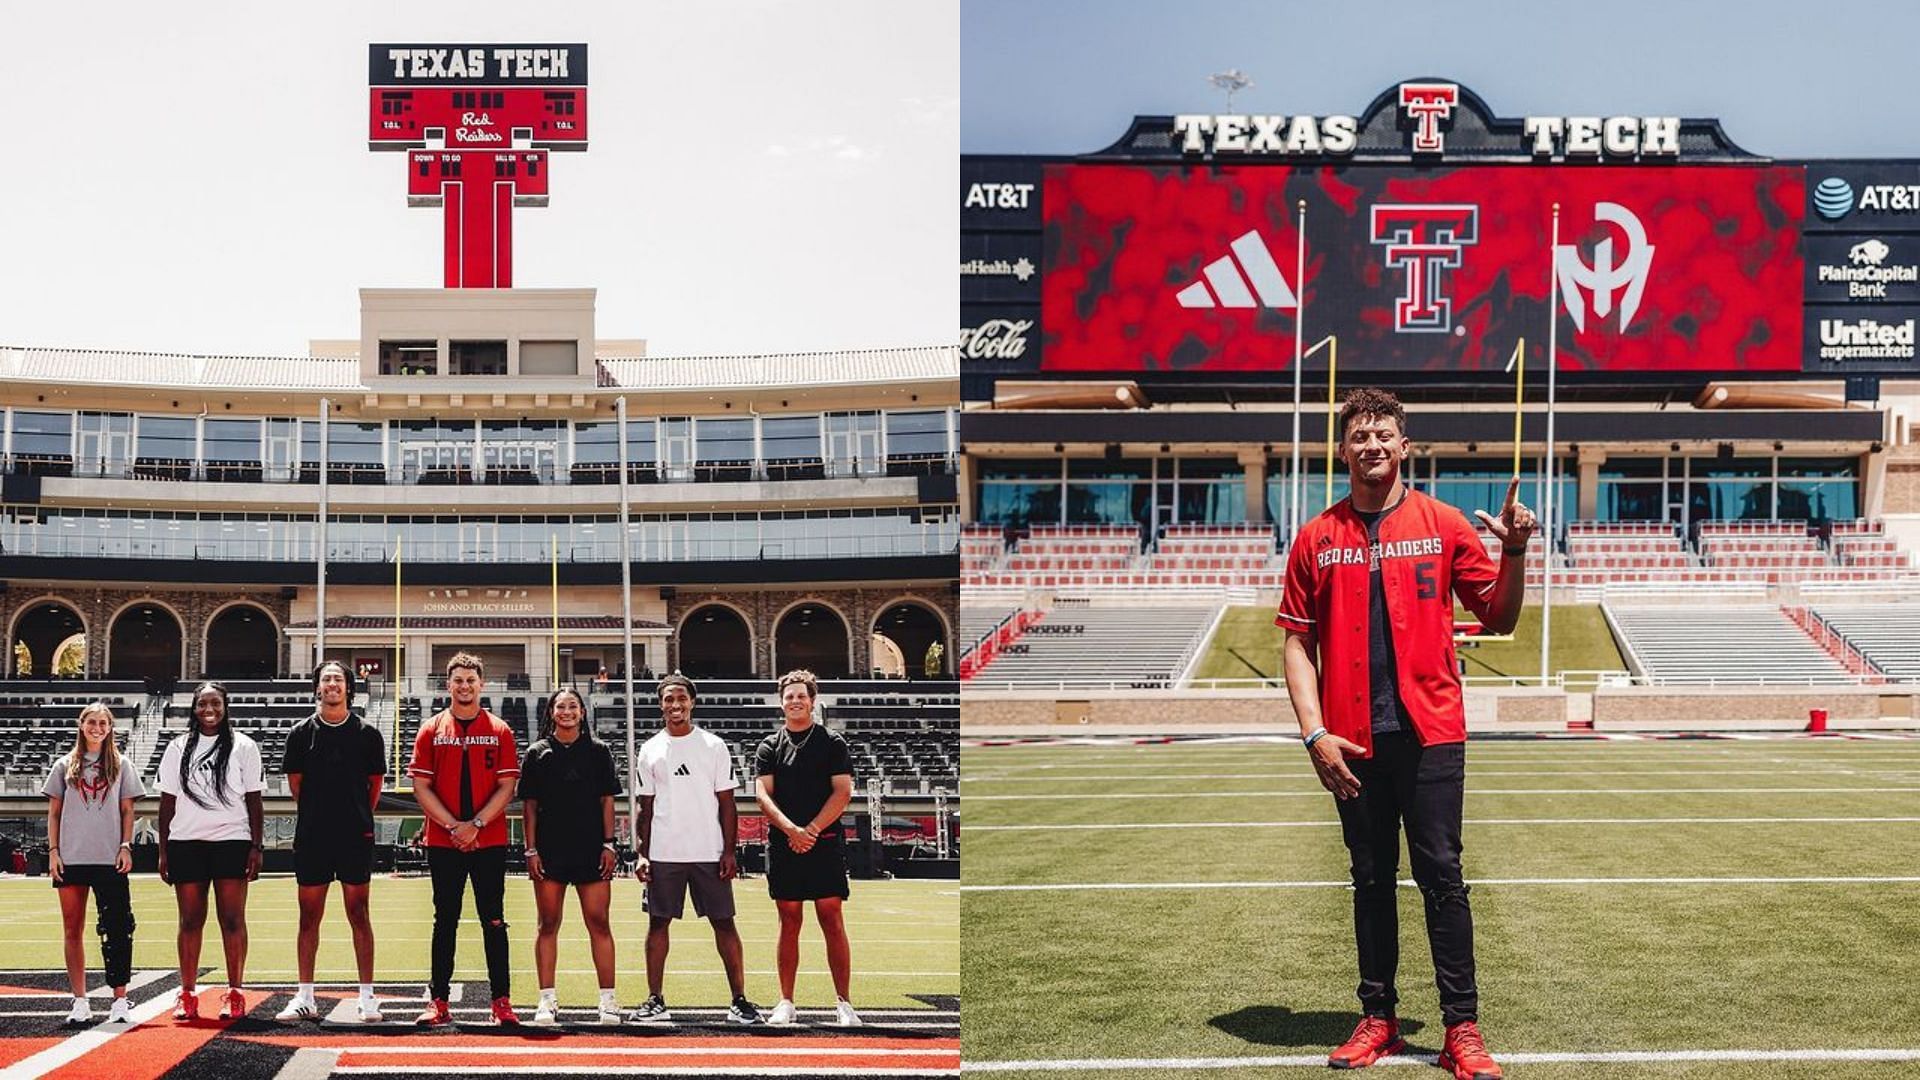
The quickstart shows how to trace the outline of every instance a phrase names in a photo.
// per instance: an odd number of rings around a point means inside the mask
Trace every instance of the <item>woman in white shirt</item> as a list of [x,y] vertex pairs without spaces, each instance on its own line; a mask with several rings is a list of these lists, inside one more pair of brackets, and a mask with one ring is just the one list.
[[157,781],[161,793],[159,870],[162,880],[174,887],[179,911],[178,954],[182,981],[173,1018],[187,1022],[198,1019],[198,995],[195,987],[209,888],[214,894],[225,955],[229,986],[221,998],[220,1019],[239,1018],[249,1010],[241,987],[248,941],[244,912],[248,885],[257,875],[261,866],[264,780],[261,753],[253,739],[233,729],[225,686],[209,680],[195,691],[190,732],[166,746]]

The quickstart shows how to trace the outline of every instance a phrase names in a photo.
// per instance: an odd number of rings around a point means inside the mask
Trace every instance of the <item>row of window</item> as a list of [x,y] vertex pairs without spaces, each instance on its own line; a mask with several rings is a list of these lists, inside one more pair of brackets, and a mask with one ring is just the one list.
[[[1092,459],[980,460],[978,521],[1021,527],[1060,524],[1135,524],[1151,532],[1172,524],[1224,524],[1248,521],[1246,470],[1235,458],[1192,459]],[[1706,520],[1849,520],[1860,516],[1861,492],[1859,459],[1773,456],[1746,458],[1615,458],[1600,465],[1593,518],[1608,521],[1669,521],[1683,525]],[[1416,458],[1408,461],[1408,480],[1421,490],[1466,512],[1500,507],[1513,474],[1512,458]],[[1299,499],[1303,520],[1347,494],[1345,471],[1336,465],[1329,480],[1324,462],[1303,461]],[[1294,491],[1287,458],[1270,458],[1266,475],[1267,518],[1289,532]],[[1558,461],[1554,520],[1579,518],[1579,486],[1573,459]],[[1523,458],[1519,498],[1538,512],[1545,506],[1541,457]]]
[[[632,559],[643,562],[955,555],[958,548],[958,506],[943,504],[902,508],[633,515],[628,525]],[[313,515],[254,513],[206,513],[0,505],[0,552],[18,555],[80,557],[314,561],[318,530]],[[398,553],[408,562],[617,562],[622,554],[618,515],[513,515],[482,517],[439,515],[337,515],[328,519],[327,546],[329,562],[386,562]]]
[[[641,480],[775,479],[888,474],[890,462],[950,462],[956,445],[953,410],[837,412],[798,415],[638,418],[627,421],[627,462]],[[165,479],[316,481],[322,457],[318,419],[155,416],[91,411],[9,409],[6,416],[4,452],[16,471]],[[620,453],[618,425],[613,421],[510,420],[328,421],[325,459],[335,471],[331,478],[353,481],[413,483],[458,482],[604,483],[616,481]]]

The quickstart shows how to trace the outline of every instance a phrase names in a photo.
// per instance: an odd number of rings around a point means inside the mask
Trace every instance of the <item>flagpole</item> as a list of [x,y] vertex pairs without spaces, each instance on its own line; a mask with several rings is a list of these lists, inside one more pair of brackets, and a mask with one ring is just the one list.
[[401,664],[402,632],[401,598],[402,578],[403,543],[404,534],[396,534],[394,560],[394,653],[393,684],[395,688],[396,716],[397,717],[398,701],[403,689],[402,679],[403,671]]
[[1509,365],[1516,372],[1513,449],[1513,476],[1517,478],[1521,475],[1522,454],[1522,431],[1525,340],[1522,336],[1517,344]]
[[1549,665],[1551,632],[1552,576],[1555,511],[1556,464],[1555,447],[1555,403],[1557,364],[1557,329],[1559,321],[1559,297],[1557,285],[1558,233],[1559,205],[1556,201],[1552,209],[1550,260],[1549,346],[1547,360],[1547,404],[1544,471],[1546,477],[1541,520],[1545,534],[1542,587],[1542,616],[1540,664],[1540,679],[1542,687],[1548,685],[1550,678]]
[[1287,527],[1290,534],[1299,531],[1302,495],[1301,473],[1302,465],[1301,444],[1302,369],[1304,362],[1304,249],[1306,200],[1300,199],[1297,205],[1297,238],[1295,292],[1296,296],[1295,351],[1293,370],[1292,451],[1291,459],[1289,521]]
[[320,450],[316,547],[317,585],[316,596],[316,639],[314,661],[314,671],[325,661],[326,631],[326,570],[328,547],[327,526],[329,514],[328,439],[327,415],[330,407],[328,399],[323,397],[319,402]]
[[617,441],[619,448],[619,510],[624,692],[626,755],[628,770],[626,781],[628,834],[630,846],[637,851],[636,786],[633,782],[633,764],[636,758],[631,572],[631,540],[629,526],[628,451],[626,437],[627,405],[625,397],[616,399]]
[[550,533],[551,562],[552,646],[552,660],[550,686],[550,691],[564,684],[560,669],[558,573],[557,552],[557,532]]
[[1329,358],[1326,445],[1326,482],[1324,507],[1330,507],[1333,501],[1332,497],[1334,468],[1336,412],[1335,408],[1337,377],[1337,336],[1329,335],[1327,339]]

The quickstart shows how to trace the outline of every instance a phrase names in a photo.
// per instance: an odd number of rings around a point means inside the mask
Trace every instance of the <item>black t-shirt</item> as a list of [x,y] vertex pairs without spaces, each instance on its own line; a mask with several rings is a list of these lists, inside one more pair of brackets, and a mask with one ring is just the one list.
[[1392,629],[1384,592],[1382,571],[1378,551],[1378,529],[1381,519],[1395,507],[1390,507],[1380,511],[1370,512],[1354,511],[1367,528],[1370,549],[1374,550],[1370,562],[1369,671],[1371,730],[1375,733],[1388,733],[1409,729],[1409,717],[1399,695],[1397,683],[1397,665],[1392,640]]
[[[755,752],[756,775],[774,777],[773,800],[787,818],[803,828],[813,820],[831,797],[834,775],[853,775],[850,752],[844,737],[816,722],[804,733],[784,739],[784,727],[765,738]],[[825,829],[822,835],[841,835],[840,823],[836,820]],[[784,743],[790,743],[795,749],[791,763],[785,763]]]
[[348,719],[336,726],[321,721],[317,712],[297,724],[289,733],[281,768],[284,774],[302,776],[295,837],[295,844],[339,840],[372,840],[374,818],[370,802],[371,778],[384,775],[387,765],[384,739],[378,729],[365,723],[358,713],[349,713]]
[[518,791],[520,798],[537,802],[537,828],[533,846],[545,856],[572,859],[595,857],[605,838],[600,798],[622,793],[610,748],[581,734],[570,745],[548,736],[530,746],[522,763]]

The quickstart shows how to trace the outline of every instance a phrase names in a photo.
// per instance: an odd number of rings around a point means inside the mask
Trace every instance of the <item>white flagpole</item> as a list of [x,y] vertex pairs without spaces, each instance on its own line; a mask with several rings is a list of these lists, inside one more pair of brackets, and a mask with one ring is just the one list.
[[629,511],[627,427],[627,404],[624,396],[616,399],[617,433],[619,470],[619,507],[625,726],[625,738],[628,769],[626,778],[628,834],[631,847],[637,852],[637,793],[634,781],[634,763],[636,759],[634,689],[634,654],[631,582],[631,545]]
[[329,487],[329,452],[328,425],[329,399],[323,397],[319,404],[319,479],[316,542],[317,583],[316,598],[317,609],[315,654],[313,665],[315,671],[325,659],[326,633],[326,571],[328,547]]
[[1296,307],[1295,353],[1293,367],[1292,450],[1290,480],[1290,517],[1286,527],[1289,538],[1299,530],[1302,500],[1301,408],[1302,404],[1302,369],[1304,361],[1304,249],[1306,200],[1298,201],[1296,273],[1294,284]]
[[1547,403],[1544,472],[1546,479],[1542,501],[1542,514],[1540,521],[1545,533],[1542,587],[1542,619],[1540,655],[1540,682],[1543,687],[1550,681],[1549,665],[1551,628],[1551,601],[1555,508],[1555,492],[1557,477],[1555,446],[1555,396],[1557,365],[1557,331],[1559,320],[1559,296],[1557,286],[1558,220],[1560,207],[1556,201],[1552,209],[1550,260],[1549,346],[1547,360]]

